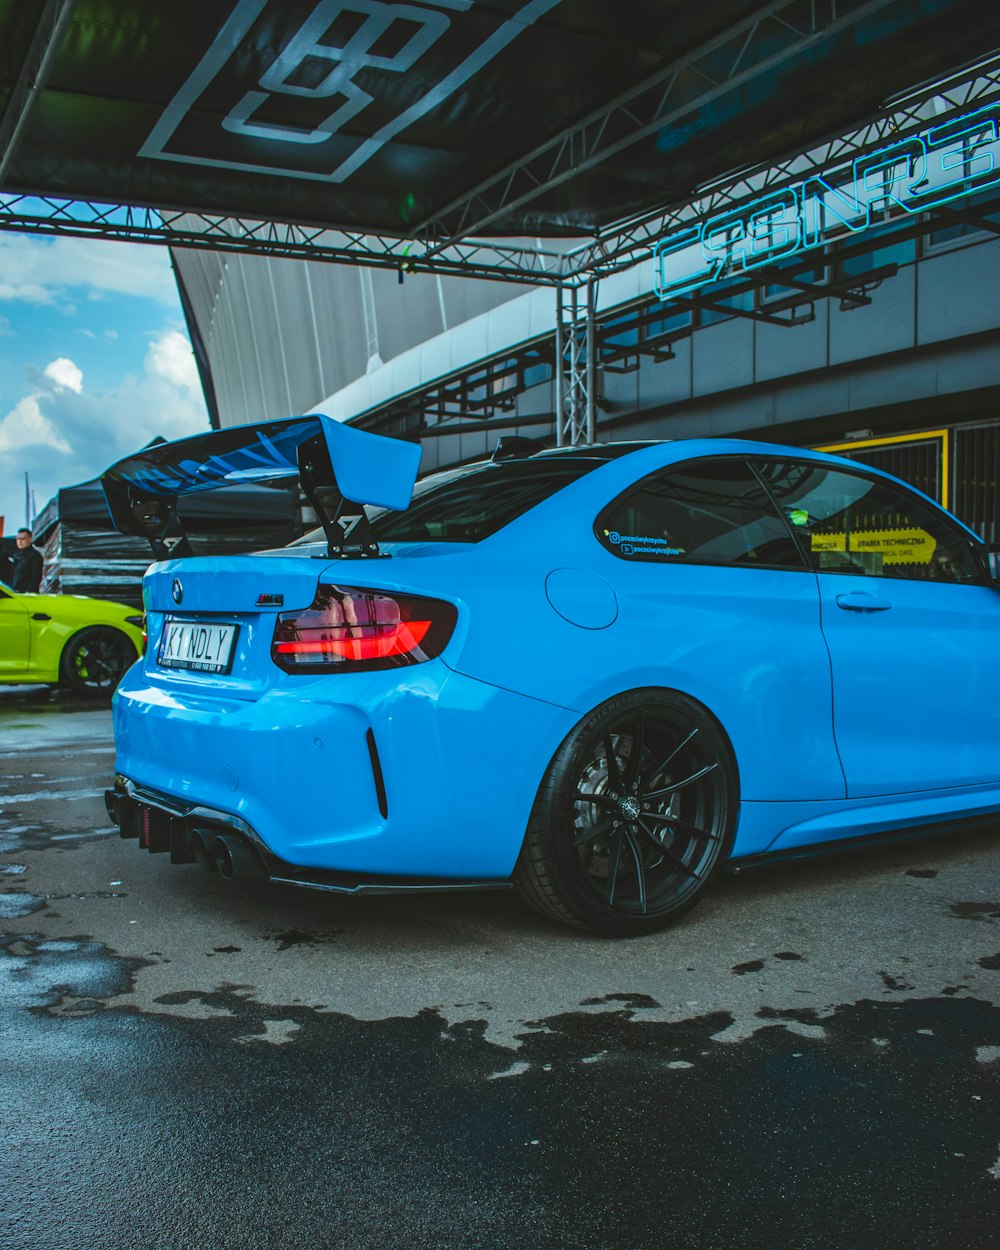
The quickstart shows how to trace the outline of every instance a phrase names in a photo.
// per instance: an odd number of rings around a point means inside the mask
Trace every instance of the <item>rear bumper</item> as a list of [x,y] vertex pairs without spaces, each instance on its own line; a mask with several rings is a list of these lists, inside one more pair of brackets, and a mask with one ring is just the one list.
[[116,772],[125,780],[114,792],[129,802],[146,795],[147,804],[194,829],[199,821],[233,829],[288,873],[317,870],[381,879],[416,878],[446,882],[503,881],[512,872],[539,784],[554,751],[578,718],[575,713],[456,674],[440,661],[430,661],[407,671],[285,677],[257,700],[212,695],[204,683],[169,684],[146,677],[141,665],[127,675],[115,698]]
[[229,879],[267,879],[272,882],[344,894],[391,894],[478,889],[509,889],[510,880],[472,879],[446,880],[424,877],[377,876],[298,868],[273,855],[256,832],[243,820],[202,805],[192,806],[143,789],[127,778],[119,774],[112,789],[105,790],[105,802],[109,817],[123,839],[136,839],[141,848],[151,853],[166,853],[174,864],[196,863]]

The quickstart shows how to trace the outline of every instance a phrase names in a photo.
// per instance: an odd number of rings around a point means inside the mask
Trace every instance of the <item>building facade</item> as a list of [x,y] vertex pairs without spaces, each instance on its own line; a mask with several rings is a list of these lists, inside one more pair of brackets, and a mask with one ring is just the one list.
[[[678,299],[656,299],[652,261],[603,280],[595,287],[592,377],[598,439],[745,436],[838,450],[897,473],[950,507],[991,541],[999,541],[1000,405],[1000,212],[994,200],[969,200],[961,208],[884,223],[819,249]],[[227,425],[317,410],[382,433],[422,441],[425,471],[489,454],[499,435],[514,433],[555,442],[556,380],[556,298],[552,289],[377,271],[248,256],[176,251],[174,259],[192,330],[214,389],[216,422]]]

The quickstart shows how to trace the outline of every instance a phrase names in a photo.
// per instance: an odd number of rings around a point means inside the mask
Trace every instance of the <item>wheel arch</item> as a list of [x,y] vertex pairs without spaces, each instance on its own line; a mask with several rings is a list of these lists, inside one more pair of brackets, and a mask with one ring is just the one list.
[[539,785],[540,790],[550,766],[567,740],[587,721],[609,704],[619,698],[648,692],[652,695],[672,695],[681,697],[694,705],[700,711],[711,719],[719,732],[728,750],[730,763],[737,783],[737,798],[742,791],[739,759],[732,737],[723,721],[711,705],[702,698],[676,685],[643,682],[637,685],[626,685],[607,693],[585,711],[581,712],[572,727],[560,740],[546,762]]

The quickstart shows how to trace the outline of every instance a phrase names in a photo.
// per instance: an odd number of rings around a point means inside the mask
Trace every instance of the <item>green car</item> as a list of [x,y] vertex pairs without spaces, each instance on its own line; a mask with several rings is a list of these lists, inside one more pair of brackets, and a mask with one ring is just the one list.
[[60,683],[79,695],[93,696],[110,695],[131,664],[142,654],[144,643],[142,614],[129,606],[81,596],[18,593],[0,581],[0,684]]

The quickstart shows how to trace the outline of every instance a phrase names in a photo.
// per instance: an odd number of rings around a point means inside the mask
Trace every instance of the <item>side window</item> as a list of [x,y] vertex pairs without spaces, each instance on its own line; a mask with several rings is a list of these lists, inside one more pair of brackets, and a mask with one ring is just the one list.
[[769,462],[758,464],[756,468],[798,535],[817,572],[843,572],[880,577],[953,582],[975,582],[983,579],[969,539],[943,513],[891,483],[846,471],[832,470],[820,464]]
[[613,554],[625,560],[767,566],[803,569],[807,567],[785,523],[778,515],[749,465],[743,459],[718,457],[673,466],[650,477],[609,506],[594,525],[599,540]]

